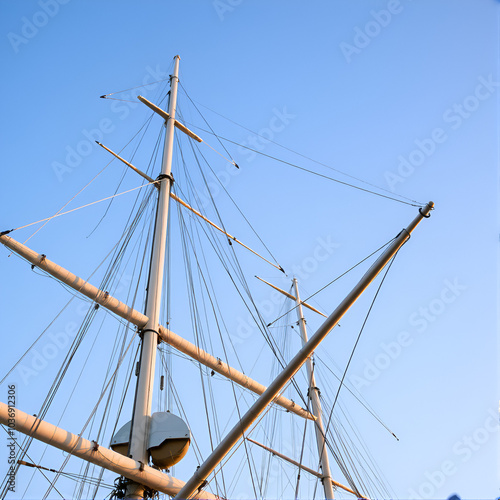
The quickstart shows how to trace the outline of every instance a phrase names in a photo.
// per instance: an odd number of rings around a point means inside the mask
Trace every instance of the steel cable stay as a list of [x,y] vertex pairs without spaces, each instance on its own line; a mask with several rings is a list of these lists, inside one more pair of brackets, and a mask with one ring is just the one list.
[[[42,409],[38,414],[41,419],[45,413],[48,406],[50,406],[50,403],[52,399],[55,394],[55,392],[60,384],[60,382],[58,383],[56,382],[54,386],[53,384],[53,389],[51,390],[53,395],[51,399],[50,395],[48,400],[47,398],[46,401]],[[59,374],[63,376],[59,378],[61,382],[64,375],[65,371],[63,368],[63,371]],[[113,247],[112,251],[108,253],[108,254],[104,260],[108,258],[110,253],[116,248],[116,244],[115,247]],[[106,279],[103,280],[103,285],[106,285]],[[84,332],[87,327],[84,322]],[[100,267],[104,261],[98,266],[99,267]],[[110,276],[109,272],[107,276]],[[133,230],[133,226],[132,224],[132,228]],[[128,243],[127,241],[124,243]],[[45,410],[43,409],[45,406]],[[120,243],[120,242],[121,241],[117,242]],[[69,358],[72,359],[72,358],[73,357]],[[74,351],[73,354],[74,356]]]
[[[235,121],[199,102],[192,99],[187,92],[183,85],[181,83],[181,88],[190,101],[194,104],[196,101],[201,106],[224,119],[253,134],[256,136],[260,137],[266,141],[274,144],[303,158],[342,174],[350,178],[371,186],[382,191],[384,191],[393,195],[396,194],[387,189],[369,182],[326,164],[300,153],[273,140],[263,136],[256,132]],[[399,197],[415,203],[419,203],[418,202],[402,195],[397,195]],[[210,127],[212,135],[216,135],[212,128]],[[217,139],[221,140],[218,136]]]
[[[372,454],[369,450],[359,432],[355,426],[352,418],[346,408],[339,404],[340,410],[344,416],[344,420],[354,436],[361,446],[362,452],[356,447],[354,445],[354,440],[351,439],[354,451],[357,453],[357,461],[361,463],[365,461],[370,471],[371,475],[367,475],[367,479],[373,482],[375,478],[378,479],[379,483],[378,487],[384,489],[384,496],[389,497],[395,497],[394,492],[389,492],[389,486],[386,479],[377,464]],[[345,427],[345,425],[341,424],[344,430],[344,434],[349,438],[351,434]]]
[[[78,349],[86,335],[89,327],[95,315],[96,311],[92,306],[87,313],[80,328],[71,344],[65,357],[43,402],[37,414],[37,418],[44,420],[49,409],[59,389],[71,363]],[[28,450],[34,438],[29,436],[28,435],[23,443],[23,447]],[[29,487],[36,471],[33,471],[31,478],[26,487],[23,496],[26,495],[27,490]],[[22,452],[20,459],[24,460],[24,455]],[[19,464],[16,468],[16,475],[19,469]]]
[[[75,383],[74,383],[70,393],[67,399],[57,424],[59,427],[61,421],[64,416],[73,397],[77,387],[81,379],[83,373],[86,367],[94,347],[97,339],[102,329],[104,322],[105,318],[103,316],[101,323],[99,327],[92,343],[90,347],[85,360],[81,368]],[[59,478],[62,474],[64,470],[65,464],[59,470],[56,476],[53,480],[51,486],[47,491],[45,495],[48,496],[50,490],[55,484]],[[48,447],[46,447],[42,456],[43,457]],[[89,464],[87,464],[86,468],[88,471]],[[96,439],[99,440],[99,434]],[[107,377],[109,369],[106,374]],[[116,338],[115,343],[116,345]]]
[[[307,422],[308,422],[305,418],[304,421],[304,428],[302,441],[299,459],[299,464],[303,464],[303,458],[305,443],[307,427]],[[301,465],[299,465],[297,473],[297,477],[295,493],[295,500],[298,500],[299,496],[299,487],[301,475]]]
[[[334,454],[336,457],[337,461],[339,461],[340,455],[338,453],[334,453]],[[284,314],[286,315],[282,315],[279,317],[283,318],[291,311],[288,311],[288,312]],[[340,467],[345,469],[343,470],[348,470],[346,469],[346,465],[345,463],[343,467]],[[354,464],[351,460],[352,465],[354,465]],[[358,481],[358,484],[362,484],[364,483],[359,483]],[[348,477],[348,475],[345,476]],[[387,274],[387,271],[386,272]]]
[[[194,144],[191,140],[189,144],[196,159],[196,151],[200,154],[213,176],[217,181],[233,204],[241,215],[252,231],[257,237],[274,261],[282,269],[277,260],[263,240],[235,201],[219,178],[206,158],[200,150],[199,144]],[[207,190],[210,196],[213,203],[213,198],[205,176],[198,160],[197,163],[201,174],[204,179]],[[224,146],[223,143],[219,140],[220,143],[224,149],[231,158],[231,162],[237,167],[239,168],[234,161],[229,152]],[[212,129],[197,107],[196,109],[213,132]],[[222,223],[219,212],[217,210],[217,214],[221,223]],[[197,150],[195,150],[195,145]]]
[[[199,318],[196,297],[194,287],[191,263],[186,240],[186,229],[183,222],[182,215],[178,206],[181,231],[181,239],[183,250],[184,264],[187,284],[188,286],[188,295],[191,318],[195,340],[195,344],[199,348],[201,343],[200,334],[201,323]],[[202,375],[203,368],[200,363],[199,368],[201,385],[203,397],[204,407],[207,424],[207,429],[212,452],[214,448],[214,439],[212,435],[212,423],[211,425],[207,401],[207,396],[205,386],[205,382]],[[218,483],[217,476],[215,476],[216,491],[220,491]],[[215,415],[213,424],[216,430],[218,425]],[[206,346],[204,345],[201,347],[206,351]],[[210,384],[210,380],[207,378],[207,384]]]
[[[350,477],[353,485],[356,485],[356,489],[362,489],[368,496],[368,498],[373,498],[373,494],[370,486],[371,482],[371,478],[365,474],[368,479],[368,484],[363,476],[362,476],[360,471],[365,471],[362,462],[356,453],[356,449],[352,440],[347,437],[343,430],[342,424],[335,421],[332,424],[332,428],[329,433],[331,437],[331,444],[333,442],[338,454],[345,457],[345,465],[352,473]],[[327,405],[325,409],[329,408]]]
[[[207,235],[207,239],[217,255],[230,280],[231,280],[236,290],[248,311],[254,320],[256,325],[263,334],[264,323],[258,312],[247,286],[246,291],[249,296],[250,303],[252,303],[253,308],[247,302],[238,286],[236,281],[231,271],[230,265],[228,261],[224,260],[222,256],[226,255],[226,247],[221,247],[220,243],[217,239],[208,237],[208,227],[200,226],[202,231]],[[241,272],[235,274],[241,279]],[[235,257],[233,262],[238,262]],[[271,349],[273,349],[272,344],[270,344]],[[232,267],[237,264],[231,264]],[[258,317],[261,320],[257,320]]]
[[[114,158],[108,162],[104,168],[81,189],[53,215],[18,227],[4,232],[1,234],[7,234],[11,232],[26,228],[43,222],[44,224],[33,233],[24,243],[25,243],[50,221],[57,217],[71,213],[108,200],[112,200],[117,197],[148,186],[155,183],[146,183],[142,185],[125,191],[120,193],[115,193],[115,194],[81,206],[62,212],[63,208],[65,207],[87,188],[114,160]],[[119,152],[120,152],[139,134],[143,127],[148,126],[150,118],[139,130],[133,137]],[[100,220],[90,234],[97,228],[101,221]],[[119,185],[120,185],[126,172],[125,170]],[[106,211],[103,217],[107,214],[107,208]]]
[[327,437],[329,428],[332,422],[332,417],[334,408],[337,401],[340,390],[342,387],[345,376],[356,347],[359,341],[360,336],[363,330],[373,306],[390,268],[395,258],[396,254],[392,258],[389,263],[384,274],[377,290],[371,304],[362,326],[355,345],[353,349],[339,386],[336,396],[330,410],[328,419],[324,434],[326,445],[329,447],[339,466],[342,470],[351,487],[356,491],[358,491],[356,486],[354,483],[351,475],[347,473],[347,468],[343,462],[341,466],[339,451],[338,448],[335,452],[333,444],[336,440],[330,441]]
[[[101,438],[105,432],[109,420],[111,404],[113,399],[116,387],[117,378],[116,376],[109,392],[105,407],[104,407],[100,424],[97,435],[94,439],[98,442],[101,442]],[[117,353],[118,360],[122,356],[126,347],[126,341],[127,339],[126,334],[122,336],[121,342],[119,341],[120,337],[120,327],[115,338],[115,345],[112,349],[112,353]],[[109,361],[104,379],[106,379],[108,376],[112,367],[114,355]],[[88,433],[90,437],[94,423],[93,421]],[[87,463],[86,471],[90,467],[90,463]],[[93,470],[95,470],[96,466],[92,464]],[[100,472],[102,477],[103,468]],[[135,300],[134,300],[131,307],[133,307]],[[136,293],[138,287],[136,285]],[[80,492],[83,493],[83,488]],[[115,427],[116,429],[116,422]]]
[[[255,149],[254,149],[225,137],[217,136],[218,138],[255,153],[291,167],[331,181],[366,193],[406,205],[423,208],[426,204],[414,200],[406,201],[393,197],[398,194],[391,192],[391,196],[376,192],[369,189],[358,186],[315,171],[301,166],[294,163],[283,160],[279,158]],[[203,132],[211,134],[211,132],[194,124],[188,123],[191,126],[203,131]],[[387,191],[383,187],[382,190]]]
[[[98,409],[101,402],[108,390],[110,386],[114,381],[117,376],[120,367],[135,339],[136,338],[132,337],[125,350],[125,351],[119,360],[117,366],[112,375],[108,380],[103,389],[96,403],[82,429],[78,435],[78,438],[82,438],[83,434],[92,420],[94,416]],[[69,452],[61,468],[62,471],[72,456]],[[44,500],[46,499],[52,488],[52,485],[44,496]],[[54,483],[54,485],[57,480],[57,475]]]
[[[75,298],[78,297],[87,302],[93,303],[85,297],[74,293],[72,289],[70,289],[53,277],[42,271],[41,275],[53,279],[59,283],[74,296],[63,306],[63,307],[45,328],[42,332],[6,374],[0,381],[1,385],[6,379],[19,364],[29,352],[43,336]],[[119,240],[111,249],[87,278],[85,281],[89,281],[100,268],[108,259],[120,244],[123,240]],[[18,258],[31,265],[25,258],[18,255],[15,252],[13,255]]]
[[[132,162],[143,140],[152,120],[153,116],[152,114],[148,120],[145,123],[127,144],[119,150],[118,154],[122,153],[123,151],[132,141],[138,135],[142,129],[144,129],[142,135],[139,140],[130,158]],[[113,202],[114,198],[109,201],[108,206],[107,206],[103,215],[94,228],[87,237],[91,236],[93,233],[99,226],[102,222],[106,216]],[[115,195],[117,194],[118,190],[122,183],[129,169],[124,169],[122,176],[118,184],[115,189]],[[153,151],[151,158],[153,158],[159,146],[161,132],[159,132],[157,142]],[[113,158],[110,163],[116,159]],[[151,165],[151,159],[150,162]]]
[[[93,485],[96,483],[91,477],[90,479],[80,474],[64,472],[59,473],[66,478],[76,481],[86,483]],[[42,471],[46,471],[55,473],[59,472],[59,471],[38,465],[34,463],[23,462],[22,465],[39,469]],[[114,488],[114,486],[102,483],[101,486],[105,488],[112,489]],[[55,488],[54,488],[59,495],[63,498],[60,492]],[[47,478],[48,482],[50,480]]]
[[[195,331],[195,332],[198,331],[198,327],[199,319],[196,319],[193,315],[193,296],[192,292],[188,294],[189,297],[190,307],[192,311],[192,315],[194,319]],[[164,369],[168,372],[169,376],[170,382],[169,386],[173,389],[174,398],[176,394],[175,390],[175,386],[173,384],[172,377],[163,357],[162,356],[162,360],[164,365]],[[190,277],[188,272],[187,269],[189,269],[189,265],[186,265],[185,268],[188,275],[188,283],[190,280],[191,284],[193,284],[193,280],[192,275]],[[184,411],[182,411],[184,418],[188,421]],[[208,411],[206,407],[206,413],[208,417]],[[184,255],[186,255],[187,251],[184,251]],[[210,429],[210,424],[208,425],[209,429]],[[206,394],[205,396],[205,402],[206,400]],[[178,399],[178,396],[175,398]],[[193,288],[192,285],[191,288]],[[194,447],[197,448],[197,446]],[[196,453],[196,448],[195,451]]]
[[374,297],[364,320],[362,326],[358,335],[354,346],[351,353],[347,364],[345,369],[334,400],[332,406],[326,428],[325,433],[328,431],[329,422],[331,421],[332,414],[346,375],[348,369],[353,357],[355,351],[360,339],[362,333],[367,322],[376,300],[387,275],[398,253],[398,251],[391,259],[389,263],[386,268],[379,285],[375,293]]
[[[137,86],[113,92],[106,94],[101,95],[100,98],[109,99],[110,99],[109,96],[125,92],[130,90],[134,90],[139,88],[143,88],[148,86],[157,84],[158,83],[165,82],[170,80],[170,76],[169,78],[162,79],[157,81]],[[130,101],[135,103],[137,102],[135,101]]]
[[[216,301],[215,296],[213,298],[208,285],[208,280],[211,283],[210,273],[208,272],[205,278],[193,241],[193,237],[188,235],[188,239],[191,246],[191,250],[196,261],[199,277],[203,287],[206,291],[207,297],[210,303],[214,318],[221,342],[222,347],[226,361],[228,361],[228,357],[223,338],[214,302]],[[239,409],[238,400],[235,393],[234,382],[230,380],[236,405],[236,409],[238,413],[239,417],[241,417]],[[179,213],[179,217],[184,221],[182,213]],[[221,439],[220,432],[218,432],[218,442]],[[201,253],[204,259],[205,258],[203,250],[201,247]],[[203,301],[204,303],[204,294],[201,294]],[[250,457],[248,450],[247,451],[247,456]],[[183,226],[186,227],[185,222],[183,222]],[[215,415],[215,407],[213,407],[214,413]],[[252,480],[253,482],[253,476],[251,472]],[[186,247],[185,251],[189,250]],[[218,424],[216,428],[218,431]],[[210,386],[209,385],[211,391],[211,384]],[[246,449],[246,442],[245,447]]]
[[[303,458],[303,454],[304,450],[302,445],[300,451],[300,459],[298,463],[299,464],[303,464],[302,456]],[[306,409],[311,412],[310,403],[311,405],[310,400],[308,397],[305,403],[307,404]],[[310,381],[305,376],[304,378],[304,382],[306,382],[307,386],[308,387],[312,386],[311,385]],[[309,452],[314,455],[315,453],[313,452],[311,443],[309,441],[308,449],[309,447]],[[300,473],[300,465],[299,466],[299,470],[297,478],[297,482],[300,480],[298,479],[303,477]],[[298,491],[296,488],[295,494],[296,498],[298,495]],[[311,372],[311,377],[313,377],[315,372]],[[287,322],[287,318],[285,318],[285,323]],[[303,370],[301,370],[301,373],[303,373]],[[291,313],[289,311],[287,314]],[[315,425],[314,423],[313,426]],[[294,428],[293,426],[292,429]]]
[[193,141],[189,141],[190,146],[201,176],[203,180],[205,187],[212,205],[216,211],[218,219],[222,225],[223,229],[227,232],[224,226],[219,212],[216,207],[214,199],[205,174],[197,155],[199,154],[217,182],[235,207],[266,250],[275,263],[277,268],[284,272],[284,270],[256,230],[242,211],[214,171],[211,165],[201,151],[198,144],[193,144]]
[[[203,279],[204,287],[208,295],[219,335],[224,352],[226,361],[230,360],[229,359],[222,335],[221,325],[223,326],[232,349],[232,353],[235,357],[240,371],[244,372],[243,367],[233,343],[226,324],[217,297],[213,281],[209,272],[204,275],[202,271],[200,260],[202,260],[203,264],[208,271],[209,265],[202,245],[199,225],[195,225],[193,232],[193,236],[191,239],[191,244],[196,258],[199,271]],[[194,234],[196,234],[201,259],[197,258],[194,242]],[[191,219],[191,225],[194,223]],[[235,409],[239,409],[237,405]]]
[[[373,416],[389,433],[399,441],[399,439],[393,431],[385,424],[381,418],[369,404],[364,400],[359,392],[352,388],[344,381],[343,385],[348,392],[367,410],[369,414]],[[316,369],[316,363],[321,363],[322,368],[328,370],[334,378],[336,378],[340,383],[341,377],[336,374],[328,364],[317,351],[314,354],[314,360],[313,365]],[[334,359],[327,351],[324,351],[326,357],[328,357],[330,362],[338,369]],[[285,325],[290,327],[295,330],[294,325]],[[297,331],[295,335],[300,336]],[[315,373],[319,374],[319,372],[315,371]],[[327,386],[326,382],[323,386]]]
[[[215,132],[212,127],[191,98],[187,92],[186,92],[184,87],[180,81],[179,83],[181,87],[184,91],[189,100],[192,104],[205,123],[210,129],[212,133],[217,139],[219,143],[229,157],[233,165],[237,168],[239,168],[235,161],[229,152]],[[185,120],[182,117],[182,113],[178,113],[184,123]]]
[[[344,416],[344,420],[345,420],[352,431],[352,433],[356,438],[360,444],[364,451],[364,455],[360,455],[360,459],[366,460],[366,461],[371,463],[370,467],[372,468],[374,477],[381,476],[382,474],[373,456],[368,449],[365,444],[363,439],[359,432],[356,428],[353,423],[353,419],[345,412],[347,412],[339,402],[339,406],[340,410]],[[321,396],[322,402],[324,405],[326,412],[331,407],[330,405],[323,396]],[[332,436],[331,439],[335,439]],[[350,434],[345,434],[348,436]],[[391,494],[390,496],[395,496]]]
[[[394,241],[397,237],[394,237],[364,258],[341,274],[309,296],[305,299],[301,299],[301,304],[308,302],[310,299],[318,294],[346,275],[367,260],[379,252],[384,248]],[[284,315],[282,315],[267,325],[268,327],[270,326],[280,319]],[[285,313],[285,314],[296,309],[299,305],[295,305],[295,306]]]
[[[74,394],[89,360],[91,354],[104,323],[104,317],[91,345],[81,369],[69,395],[67,398],[66,403],[57,423],[58,427],[67,410],[71,400]],[[62,473],[70,458],[70,455],[68,455],[63,463],[60,467],[58,472],[52,482],[51,487],[47,490],[45,494],[44,499],[48,496],[52,488],[58,480]],[[95,419],[92,417],[92,426]],[[108,374],[109,369],[105,375],[105,379]],[[96,440],[99,440],[99,434],[96,438]],[[115,337],[115,345],[117,339]],[[47,449],[48,447],[44,448]]]
[[[140,345],[138,345],[134,356],[130,356],[129,364],[125,372],[128,373],[128,379],[123,388],[121,397],[119,403],[116,417],[114,426],[111,435],[115,434],[118,424],[118,422],[122,412],[130,383],[139,354]],[[94,498],[97,496],[100,482],[104,473],[105,469],[101,467],[95,488],[90,498]]]
[[[23,452],[25,457],[26,457],[33,463],[34,463],[33,459],[29,455],[26,448],[24,446],[24,442],[21,444],[19,443],[17,438],[9,435],[9,439],[13,439],[17,447]],[[2,482],[1,491],[1,498],[4,499],[8,492],[7,485]],[[44,474],[43,470],[39,469],[39,471],[46,480],[50,483],[50,479]],[[61,492],[55,488],[57,494],[64,500],[64,497]],[[8,434],[8,432],[5,426],[1,425],[0,427]],[[20,466],[21,464],[17,461],[16,465]],[[21,497],[24,498],[24,495]]]
[[[272,351],[279,360],[280,358],[279,353],[273,343],[273,339],[266,330],[265,323],[254,301],[247,284],[246,291],[253,307],[251,308],[244,299],[242,294],[224,260],[220,260],[227,273],[234,285],[236,290],[242,299],[253,319],[266,340]],[[306,406],[306,398],[301,392],[293,377],[290,383],[294,385],[300,398]],[[211,245],[215,248],[216,242],[209,238]],[[206,232],[205,227],[201,226],[201,229]],[[282,366],[284,366],[284,361],[281,359]],[[235,256],[235,260],[237,264],[237,259]],[[256,319],[259,318],[259,321]]]
[[[85,185],[73,196],[52,216],[43,221],[44,223],[31,234],[23,243],[24,245],[49,222],[54,218],[58,216],[58,214],[78,196],[92,184],[109,166],[113,162],[114,158],[113,158]],[[139,129],[136,133],[119,151],[120,154],[135,138],[141,131],[145,126],[147,130],[148,125],[151,120],[153,115],[146,120],[146,121]]]

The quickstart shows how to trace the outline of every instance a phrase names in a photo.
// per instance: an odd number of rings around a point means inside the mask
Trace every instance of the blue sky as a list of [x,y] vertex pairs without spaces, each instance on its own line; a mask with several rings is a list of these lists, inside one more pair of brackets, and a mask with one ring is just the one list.
[[[118,151],[149,115],[140,104],[99,99],[101,95],[166,78],[175,54],[181,55],[181,84],[219,134],[241,144],[256,144],[263,152],[351,183],[352,179],[263,140],[215,114],[210,109],[297,152],[384,189],[384,194],[437,204],[431,218],[423,222],[395,261],[346,376],[401,440],[397,443],[345,395],[345,402],[397,498],[445,498],[454,492],[465,498],[494,498],[499,496],[498,460],[498,364],[497,329],[498,167],[498,1],[488,0],[382,0],[315,2],[238,0],[166,2],[47,0],[17,2],[6,0],[0,3],[3,72],[0,134],[3,154],[1,230],[19,227],[55,213],[105,166],[109,158],[92,142],[95,138]],[[246,255],[240,255],[249,279],[256,273],[286,289],[294,273],[310,294],[391,238],[414,217],[417,209],[328,182],[226,143],[240,171],[206,149],[216,173],[288,273],[286,278]],[[1,250],[4,364],[14,363],[68,299],[68,293],[52,281],[33,275],[28,266]],[[52,221],[31,239],[28,245],[81,276],[88,276],[110,249],[134,197],[122,196],[107,216],[110,226],[86,238],[104,214],[103,204]],[[372,295],[353,309],[319,355],[344,367]],[[70,205],[70,209],[114,194],[124,170],[114,163]],[[249,372],[263,340],[243,335],[246,312],[229,296],[226,300],[234,315],[227,320],[241,349],[247,351]],[[216,193],[229,230],[261,250],[259,241],[241,220],[223,194]],[[36,412],[36,393],[43,390],[42,376],[19,388],[19,408]],[[317,297],[322,310],[332,311],[356,277]],[[204,128],[204,124],[181,89],[180,102],[186,122]],[[159,96],[160,84],[124,93],[127,100],[141,92],[153,101]],[[252,293],[265,308],[271,292],[252,280]],[[140,186],[140,180],[128,174],[118,191]],[[59,330],[79,316],[75,309],[61,319]],[[11,235],[22,242],[34,232],[31,227]],[[210,146],[222,150],[214,137],[204,135]],[[326,259],[311,261],[321,248]],[[269,322],[279,314],[270,306]],[[310,331],[321,322],[310,318]],[[178,317],[178,329],[188,329]],[[189,470],[176,475],[185,480]]]

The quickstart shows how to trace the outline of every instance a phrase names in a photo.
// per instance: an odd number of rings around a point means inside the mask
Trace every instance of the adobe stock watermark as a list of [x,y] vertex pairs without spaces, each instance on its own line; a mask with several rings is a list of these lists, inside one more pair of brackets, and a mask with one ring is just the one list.
[[212,5],[216,12],[221,22],[224,21],[226,14],[234,11],[236,7],[243,3],[243,0],[213,0]]
[[[56,161],[52,162],[51,167],[59,182],[64,181],[64,176],[74,171],[98,146],[95,141],[101,142],[105,136],[111,133],[116,129],[115,118],[102,118],[95,127],[88,129],[83,129],[81,132],[82,139],[73,146],[69,145],[65,147],[65,156],[62,162]],[[128,117],[132,109],[136,108],[141,103],[136,99],[138,91],[122,92],[121,98],[128,102],[117,101],[113,101],[110,107],[111,112],[122,121]],[[157,88],[159,83],[148,84],[162,80],[168,77],[168,72],[161,69],[160,65],[156,65],[156,69],[149,66],[146,67],[146,72],[142,80],[142,85],[149,85],[143,89],[142,95],[146,96]]]
[[351,384],[359,391],[373,384],[384,372],[388,370],[394,361],[399,358],[405,349],[413,344],[418,334],[422,334],[435,322],[445,313],[449,306],[457,300],[467,288],[467,287],[459,282],[458,277],[451,280],[445,279],[441,290],[437,296],[428,302],[427,306],[422,306],[416,311],[409,315],[408,320],[409,326],[408,330],[401,331],[390,341],[381,343],[379,352],[371,359],[365,359],[361,375],[353,374],[347,377]]
[[[249,135],[241,142],[242,146],[247,146],[258,151],[263,151],[270,142],[274,140],[278,134],[284,131],[296,117],[296,115],[289,113],[286,106],[279,108],[272,108],[272,114],[266,126],[262,128],[255,134]],[[201,208],[205,208],[210,204],[210,200],[219,195],[222,190],[228,187],[233,178],[241,174],[242,170],[235,167],[231,164],[225,162],[225,168],[215,173],[217,179],[208,180],[206,185],[201,191],[197,191],[197,200]],[[255,152],[240,146],[238,149],[239,154],[247,164],[252,162],[259,154]],[[243,163],[239,160],[237,163]]]
[[[67,350],[73,341],[79,330],[79,323],[78,319],[86,316],[89,311],[89,303],[81,301],[76,305],[74,312],[76,316],[75,320],[68,321],[63,328],[56,331],[52,330],[47,332],[43,337],[44,343],[30,349],[29,353],[17,367],[14,372],[22,383],[26,386],[34,379],[35,379],[53,362],[59,357],[65,355]],[[120,279],[115,292],[119,292],[129,285],[131,281],[131,275],[125,274],[120,277]]]
[[386,182],[391,191],[395,192],[397,186],[403,183],[437,151],[438,147],[446,142],[450,137],[450,131],[456,131],[469,119],[477,112],[481,105],[492,97],[500,86],[500,82],[494,80],[491,74],[488,77],[478,76],[478,83],[473,92],[465,97],[462,102],[456,103],[445,110],[442,115],[443,126],[434,128],[427,136],[422,139],[417,138],[414,142],[416,148],[407,154],[398,156],[397,160],[398,164],[395,171],[385,171],[384,176]]
[[24,15],[21,19],[21,23],[20,33],[10,32],[6,35],[10,44],[15,53],[19,52],[21,47],[28,44],[49,22],[53,18],[59,13],[60,6],[69,3],[70,0],[39,0],[37,3],[40,8],[33,14],[29,18]]
[[384,29],[388,27],[396,16],[403,12],[404,8],[400,0],[389,0],[386,5],[386,8],[378,11],[372,9],[370,12],[371,19],[362,27],[358,26],[354,27],[354,36],[351,43],[343,41],[339,45],[343,55],[347,62],[350,63],[355,55],[358,55],[372,43],[372,41],[380,35]]
[[[310,255],[303,258],[299,264],[295,264],[291,266],[291,270],[295,276],[297,276],[301,282],[305,282],[308,278],[319,270],[320,266],[330,258],[341,245],[334,241],[331,236],[317,238],[316,243]],[[271,291],[269,298],[256,303],[257,308],[262,317],[266,320],[274,319],[282,306],[283,296],[279,291]],[[236,329],[233,334],[230,334],[233,344],[242,344],[252,336],[257,328],[253,317],[249,314],[246,318],[238,317]]]
[[450,456],[440,462],[438,466],[430,470],[426,470],[423,475],[424,479],[418,486],[409,490],[407,498],[410,500],[420,500],[432,498],[445,484],[447,480],[458,473],[461,467],[466,463],[486,445],[493,436],[497,435],[500,428],[499,421],[499,413],[491,409],[487,411],[487,416],[482,423],[471,432],[465,434],[452,445]]

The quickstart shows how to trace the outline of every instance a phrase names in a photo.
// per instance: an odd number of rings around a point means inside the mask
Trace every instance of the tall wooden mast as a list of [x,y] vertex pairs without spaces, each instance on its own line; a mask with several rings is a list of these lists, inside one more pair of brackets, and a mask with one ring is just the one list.
[[[319,397],[319,390],[316,384],[312,359],[312,354],[306,361],[307,374],[309,383],[308,393],[308,397],[311,402],[312,412],[316,419],[314,423],[317,444],[319,456],[319,463],[323,476],[322,481],[324,490],[325,498],[329,500],[334,498],[328,452],[326,446],[326,438],[323,426],[321,403]],[[308,338],[306,324],[302,309],[297,280],[294,277],[293,282],[295,290],[296,300],[296,308],[299,326],[303,345],[307,344]]]
[[[179,65],[180,57],[176,55],[173,73],[170,78],[170,93],[168,114],[170,118],[166,123],[165,142],[161,169],[156,217],[151,261],[149,275],[145,311],[148,321],[141,331],[142,341],[140,364],[134,403],[129,450],[129,457],[147,465],[148,461],[148,453],[147,448],[148,442],[156,358],[158,340],[159,318],[162,294],[169,202],[173,179],[171,173],[175,126]],[[144,487],[135,482],[128,485],[126,498],[138,500],[144,498]]]

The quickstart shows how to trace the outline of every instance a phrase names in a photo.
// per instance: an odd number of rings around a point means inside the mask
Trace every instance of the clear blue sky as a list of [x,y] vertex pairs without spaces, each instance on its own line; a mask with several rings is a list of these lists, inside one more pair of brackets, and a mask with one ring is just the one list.
[[[181,54],[181,83],[195,101],[263,135],[271,133],[274,141],[334,168],[412,200],[437,204],[432,217],[421,224],[394,264],[348,371],[348,380],[401,439],[398,443],[346,396],[344,402],[350,413],[358,413],[359,428],[397,498],[446,498],[454,492],[465,498],[494,498],[500,495],[498,467],[497,257],[498,253],[498,100],[500,77],[498,70],[498,2],[493,0],[344,0],[308,2],[239,0],[164,2],[50,0],[22,1],[3,0],[0,4],[2,119],[0,126],[2,165],[1,230],[14,228],[53,214],[103,168],[109,158],[92,142],[95,137],[114,149],[120,149],[148,114],[140,105],[99,99],[100,95],[166,78],[174,55]],[[264,303],[270,292],[251,278],[259,272],[284,288],[295,273],[310,294],[392,237],[414,217],[417,209],[324,181],[229,145],[228,149],[242,169],[236,176],[219,156],[212,156],[214,169],[289,274],[286,279],[264,266],[252,271],[253,258],[242,256],[257,303]],[[28,266],[1,249],[3,340],[2,365],[11,366],[70,296],[53,282],[32,274]],[[86,237],[105,212],[102,205],[50,222],[28,245],[81,276],[87,276],[111,248],[114,234],[131,208],[126,194],[109,215],[112,229]],[[369,303],[368,298],[353,310],[324,350],[343,368]],[[114,194],[123,171],[115,164],[72,204],[71,208]],[[259,145],[263,152],[347,181],[345,177],[271,144]],[[253,135],[200,107],[219,132],[239,143],[251,144]],[[39,402],[32,396],[44,388],[41,377],[18,389],[19,408],[34,413]],[[349,281],[317,298],[322,308],[329,313],[348,290]],[[182,91],[180,97],[187,121],[204,126]],[[227,326],[236,331],[247,313],[235,307]],[[306,269],[321,241],[329,256]],[[257,343],[239,336],[240,349],[258,355]],[[153,100],[158,89],[128,91],[125,100],[144,92]],[[141,184],[129,174],[119,191]],[[61,318],[60,329],[79,315],[74,311]],[[32,227],[12,235],[23,242],[33,231]],[[228,228],[234,228],[241,220],[227,213]],[[242,236],[258,247],[255,237],[246,227]],[[219,150],[221,146],[210,136],[206,141]],[[310,330],[320,322],[311,317]],[[221,207],[230,209],[221,194]],[[186,480],[189,471],[176,474]],[[72,426],[69,418],[60,425]]]

